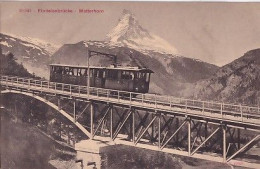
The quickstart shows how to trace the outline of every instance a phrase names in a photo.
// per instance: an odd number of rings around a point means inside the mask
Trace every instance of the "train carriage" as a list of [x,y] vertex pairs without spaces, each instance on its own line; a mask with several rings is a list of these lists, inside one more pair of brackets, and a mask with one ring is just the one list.
[[[109,67],[100,67],[90,66],[90,86],[93,87],[110,89],[117,90],[133,92],[142,93],[147,93],[149,89],[149,86],[151,74],[154,72],[149,69],[145,68],[131,67],[119,67],[114,65]],[[88,80],[87,76],[88,66],[63,65],[65,64],[50,64],[50,81],[54,82],[74,84],[77,85],[83,85],[87,86]]]

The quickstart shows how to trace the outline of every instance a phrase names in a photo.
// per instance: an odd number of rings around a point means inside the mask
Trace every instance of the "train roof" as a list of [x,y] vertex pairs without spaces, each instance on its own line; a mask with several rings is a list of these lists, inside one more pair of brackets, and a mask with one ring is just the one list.
[[[108,67],[94,66],[90,66],[90,69],[102,69],[115,70],[119,70],[134,71],[149,73],[154,73],[153,71],[147,68],[130,67]],[[50,66],[63,67],[79,68],[88,68],[87,66],[79,65],[74,65],[58,64],[50,64]]]

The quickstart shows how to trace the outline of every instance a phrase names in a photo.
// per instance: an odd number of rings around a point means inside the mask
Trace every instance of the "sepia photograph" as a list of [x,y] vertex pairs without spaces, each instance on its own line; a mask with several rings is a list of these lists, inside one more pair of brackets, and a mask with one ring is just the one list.
[[260,168],[260,2],[219,2],[143,1],[0,1],[0,125],[0,169],[210,169],[233,169]]

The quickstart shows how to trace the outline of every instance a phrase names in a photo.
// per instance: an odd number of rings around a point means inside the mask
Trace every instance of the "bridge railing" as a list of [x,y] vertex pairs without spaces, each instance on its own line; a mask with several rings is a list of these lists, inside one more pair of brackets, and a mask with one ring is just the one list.
[[[182,98],[177,98],[172,96],[168,96],[153,94],[146,93],[146,94],[131,92],[122,91],[100,88],[90,87],[90,92],[89,92],[91,96],[101,97],[109,100],[113,99],[119,102],[123,102],[127,101],[130,105],[131,103],[147,106],[152,106],[153,108],[164,109],[178,108],[186,111],[190,109],[197,111],[200,114],[205,112],[209,112],[221,115],[221,118],[227,118],[226,115],[230,115],[234,116],[239,117],[239,121],[243,121],[245,119],[251,118],[259,120],[260,118],[260,114],[259,107],[253,107],[242,105],[228,104],[219,102],[195,100]],[[57,92],[76,95],[84,95],[86,96],[88,88],[87,86],[83,86],[77,85],[60,83],[52,82],[44,80],[38,80],[30,78],[26,78],[5,76],[1,76],[1,84],[17,86],[22,87],[28,89],[37,88],[37,90],[52,90],[54,93]]]

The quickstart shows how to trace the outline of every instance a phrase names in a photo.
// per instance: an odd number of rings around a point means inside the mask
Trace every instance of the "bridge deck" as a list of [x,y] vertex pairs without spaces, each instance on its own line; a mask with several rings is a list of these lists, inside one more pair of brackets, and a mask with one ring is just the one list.
[[1,80],[0,82],[3,87],[10,88],[14,90],[22,90],[28,92],[36,91],[37,92],[42,92],[57,95],[80,98],[113,103],[122,105],[139,107],[149,109],[166,112],[169,114],[173,114],[176,113],[180,114],[193,116],[221,121],[225,121],[255,126],[260,127],[260,114],[259,107],[254,107],[221,103],[217,102],[213,102],[194,100],[179,98],[169,96],[165,96],[153,94],[145,94],[121,91],[90,87],[90,93],[89,98],[87,92],[87,86],[83,86],[60,83],[56,83],[48,81],[39,80],[24,78],[17,77],[1,76]]

